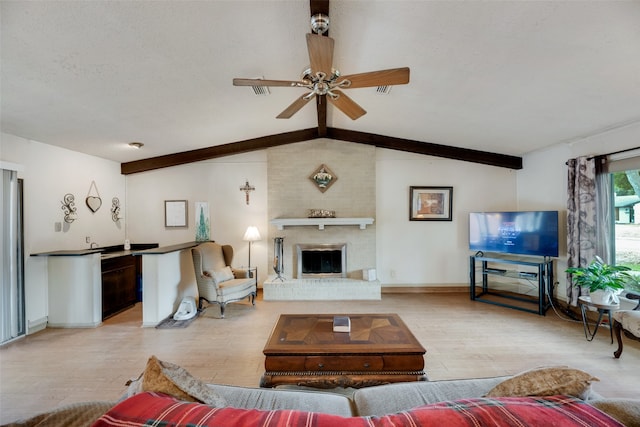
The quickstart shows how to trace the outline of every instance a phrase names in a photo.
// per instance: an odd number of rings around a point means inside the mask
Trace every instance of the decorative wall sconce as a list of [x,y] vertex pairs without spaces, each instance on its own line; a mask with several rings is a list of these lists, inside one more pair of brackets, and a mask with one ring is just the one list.
[[245,185],[240,187],[240,191],[244,191],[245,193],[246,204],[249,205],[249,196],[250,192],[255,190],[255,187],[250,185],[248,181],[248,179],[245,184]]
[[120,207],[120,202],[118,197],[114,197],[113,199],[112,197],[112,202],[111,213],[113,222],[117,222],[121,219],[120,215],[121,205]]
[[67,193],[64,197],[63,201],[60,203],[62,204],[61,208],[64,212],[64,221],[67,223],[72,223],[77,217],[77,212],[76,214],[77,209],[74,202],[75,198],[73,194]]

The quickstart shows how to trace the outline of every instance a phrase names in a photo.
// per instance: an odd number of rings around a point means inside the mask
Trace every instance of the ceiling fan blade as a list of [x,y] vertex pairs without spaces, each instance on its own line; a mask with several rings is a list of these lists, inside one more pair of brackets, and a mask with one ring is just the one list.
[[410,70],[407,66],[402,68],[399,68],[375,71],[349,75],[340,77],[337,81],[348,80],[352,82],[349,88],[356,88],[395,85],[406,84],[409,82]]
[[350,98],[341,91],[339,90],[332,90],[333,93],[339,95],[336,99],[333,98],[327,94],[326,98],[345,114],[353,120],[355,120],[364,115],[366,111]]
[[331,75],[334,46],[334,41],[332,38],[315,34],[306,33],[308,51],[309,55],[311,71],[314,73],[318,72],[322,72],[329,76]]
[[315,97],[315,94],[311,97],[312,92],[304,95],[298,98],[289,106],[279,114],[276,118],[282,119],[286,119],[290,118],[297,112],[306,105],[309,101]]
[[234,86],[266,86],[275,87],[279,86],[294,87],[300,87],[305,85],[305,82],[299,81],[277,80],[256,79],[234,78],[233,83]]

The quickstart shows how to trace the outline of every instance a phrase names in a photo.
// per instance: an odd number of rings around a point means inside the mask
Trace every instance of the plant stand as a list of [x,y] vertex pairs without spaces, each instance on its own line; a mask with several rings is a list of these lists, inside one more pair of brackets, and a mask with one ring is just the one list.
[[[609,328],[610,332],[611,344],[613,344],[613,334],[612,319],[611,315],[612,311],[619,308],[619,304],[611,305],[592,302],[590,297],[586,296],[580,296],[578,299],[580,305],[585,336],[588,342],[592,341],[596,334],[600,325],[602,318],[605,313],[608,315]],[[592,332],[587,319],[587,307],[592,307],[598,310],[598,318],[593,331]]]

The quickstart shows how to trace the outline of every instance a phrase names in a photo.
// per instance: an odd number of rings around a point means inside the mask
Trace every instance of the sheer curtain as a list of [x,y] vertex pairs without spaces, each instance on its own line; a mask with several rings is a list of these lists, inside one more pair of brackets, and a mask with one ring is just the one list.
[[0,217],[2,240],[2,246],[0,246],[0,262],[2,269],[2,285],[0,291],[0,343],[4,343],[25,333],[25,317],[23,267],[22,228],[22,206],[21,183],[17,176],[17,171],[2,169],[2,184],[0,188],[0,197],[2,201],[2,208],[0,212]]
[[615,228],[615,219],[613,215],[614,198],[612,180],[612,175],[606,171],[606,160],[602,157],[596,159],[596,188],[597,212],[596,247],[596,253],[607,263],[612,263],[615,257],[614,254],[613,235]]
[[[603,171],[604,157],[579,157],[568,161],[567,242],[568,259],[566,264],[570,267],[586,266],[598,255],[608,263],[611,258],[611,248],[610,241],[612,226],[612,222],[610,206],[611,201],[610,180],[610,175]],[[567,273],[567,299],[570,304],[576,306],[581,289],[577,289],[572,286],[571,277]]]

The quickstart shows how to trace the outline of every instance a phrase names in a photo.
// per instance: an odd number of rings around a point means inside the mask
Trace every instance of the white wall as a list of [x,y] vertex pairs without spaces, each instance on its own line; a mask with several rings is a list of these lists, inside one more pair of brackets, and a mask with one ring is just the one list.
[[[268,152],[269,196],[269,220],[276,218],[306,218],[310,209],[325,209],[335,211],[338,218],[376,218],[376,161],[376,150],[373,146],[326,139],[317,139],[311,141],[270,148]],[[357,226],[327,226],[323,231],[316,227],[285,227],[280,231],[274,226],[270,226],[270,240],[277,236],[284,238],[283,249],[284,276],[288,278],[298,278],[296,244],[327,244],[346,243],[346,276],[353,279],[362,279],[362,269],[376,267],[376,221],[362,230]],[[323,163],[337,179],[324,193],[320,191],[310,177]],[[270,259],[274,256],[271,244]]]
[[523,169],[517,172],[517,207],[521,210],[556,210],[560,211],[559,257],[555,265],[556,297],[565,298],[567,282],[564,271],[567,267],[566,217],[567,195],[567,172],[566,161],[579,156],[600,155],[640,147],[640,124],[636,123],[613,130],[603,132],[527,154],[523,158]]
[[[516,190],[515,171],[508,169],[396,151],[377,149],[376,186],[377,262],[378,276],[384,286],[468,286],[468,269],[470,253],[468,249],[468,213],[474,211],[507,210],[516,208]],[[452,221],[409,221],[409,186],[453,186]]]
[[[252,265],[258,266],[260,282],[272,272],[268,254],[273,244],[269,237],[266,151],[262,151],[125,176],[120,174],[120,164],[10,135],[2,134],[2,160],[25,166],[20,176],[25,180],[25,221],[26,253],[86,248],[85,237],[89,236],[102,246],[121,244],[126,237],[133,243],[157,243],[163,246],[192,241],[195,237],[194,201],[206,201],[210,204],[212,240],[233,245],[236,251],[234,265],[247,264],[248,244],[241,239],[248,225],[257,225],[264,239],[252,244]],[[467,214],[471,211],[515,208],[515,173],[511,170],[387,150],[376,150],[376,254],[378,275],[384,286],[466,285],[467,279]],[[454,187],[453,222],[408,222],[409,190],[410,185],[449,185]],[[26,257],[27,317],[29,325],[47,320],[47,258]],[[188,200],[188,228],[164,228],[164,200]],[[70,225],[64,223],[60,203],[67,191],[75,195],[79,218]],[[83,202],[94,180],[104,204],[96,214],[91,213]],[[120,197],[124,218],[118,223],[112,222],[109,210],[113,196]],[[238,189],[247,180],[257,188],[250,194],[250,204],[246,205],[243,192]],[[63,222],[63,232],[54,232],[54,222]],[[181,270],[190,271],[186,265]]]
[[[384,286],[466,286],[468,282],[468,213],[473,211],[517,209],[516,174],[513,170],[389,150],[376,149],[376,207],[375,220],[378,276]],[[194,240],[195,232],[191,215],[188,229],[164,229],[163,200],[185,199],[189,201],[189,212],[193,212],[193,201],[208,201],[211,206],[212,240],[233,245],[236,251],[235,265],[246,264],[248,244],[241,239],[248,225],[257,225],[264,239],[252,245],[252,264],[259,267],[259,282],[272,272],[269,256],[273,243],[268,234],[270,218],[267,213],[267,164],[266,151],[234,156],[127,176],[127,233],[132,242],[158,242],[161,246]],[[409,221],[409,189],[411,185],[426,186],[453,186],[453,222]],[[245,204],[244,195],[239,189],[247,178],[257,189],[252,192],[250,206]],[[300,195],[290,194],[298,200]]]
[[[234,249],[234,267],[246,266],[248,262],[248,244],[242,238],[248,226],[253,225],[259,229],[263,240],[252,243],[251,251],[251,264],[258,267],[259,281],[265,280],[267,272],[267,252],[268,245],[266,152],[260,151],[251,153],[231,156],[185,165],[128,175],[126,179],[127,187],[127,235],[132,243],[156,242],[163,246],[194,241],[196,233],[195,226],[195,202],[208,202],[210,211],[211,239],[219,243],[232,245]],[[188,200],[188,228],[165,228],[164,223],[164,200]],[[245,193],[239,190],[247,181],[256,188],[250,194],[250,205],[245,203]],[[184,266],[186,272],[188,266]]]
[[[134,243],[158,242],[162,246],[194,240],[194,201],[208,201],[210,205],[213,240],[233,245],[236,250],[236,265],[246,264],[248,244],[241,239],[248,225],[257,225],[264,239],[252,245],[252,265],[258,265],[261,282],[271,270],[267,252],[274,242],[268,241],[267,188],[267,170],[266,151],[262,151],[126,176],[121,175],[118,163],[2,133],[0,143],[0,160],[21,165],[25,191],[25,254],[57,250],[86,248],[85,237],[89,236],[102,246],[121,244],[126,236]],[[539,209],[566,210],[566,160],[580,155],[601,154],[637,147],[640,143],[640,124],[558,145],[524,156],[524,169],[518,171],[388,150],[376,150],[376,239],[378,275],[384,286],[466,285],[468,275],[467,216],[470,211],[514,209]],[[453,222],[421,222],[408,220],[409,187],[413,186],[454,186]],[[30,328],[47,318],[47,258],[26,256],[27,321]],[[164,229],[164,200],[184,199],[189,201],[189,227],[185,229]],[[75,195],[79,218],[60,232],[54,232],[54,222],[64,222],[61,201],[67,192]],[[104,204],[97,213],[92,214],[83,202],[94,180]],[[563,272],[566,267],[566,243],[562,242],[555,278],[560,281],[561,295],[566,284]],[[118,223],[112,222],[109,210],[113,196],[121,198],[125,218]],[[247,206],[239,188],[248,179],[256,187]]]
[[[111,218],[111,199],[118,196],[122,202],[125,198],[125,179],[120,173],[120,163],[114,162],[3,133],[0,136],[0,160],[21,165],[19,177],[23,179],[24,187],[25,278],[26,313],[28,330],[36,329],[42,326],[48,314],[47,257],[31,257],[30,254],[58,250],[89,248],[84,238],[89,237],[101,246],[121,244],[124,240],[124,222],[114,223]],[[64,223],[61,203],[66,193],[74,194],[78,217],[72,224]],[[103,204],[96,213],[91,212],[84,202],[94,180]],[[60,232],[55,231],[55,222],[63,224]]]

